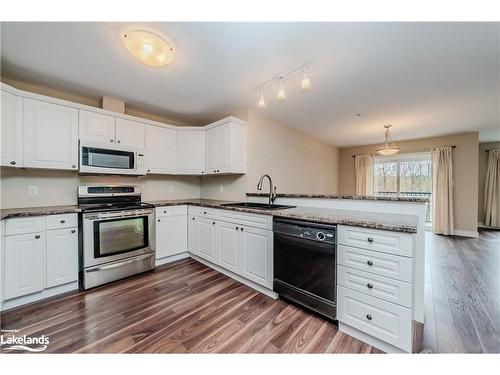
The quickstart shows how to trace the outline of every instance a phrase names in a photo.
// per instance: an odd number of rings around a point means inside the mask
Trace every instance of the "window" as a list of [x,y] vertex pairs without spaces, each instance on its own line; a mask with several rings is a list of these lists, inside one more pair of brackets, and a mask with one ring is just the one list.
[[430,222],[432,218],[431,206],[432,192],[432,166],[430,153],[424,153],[422,154],[410,154],[386,157],[376,157],[374,161],[374,175],[373,177],[374,195],[386,196],[429,197],[426,221]]

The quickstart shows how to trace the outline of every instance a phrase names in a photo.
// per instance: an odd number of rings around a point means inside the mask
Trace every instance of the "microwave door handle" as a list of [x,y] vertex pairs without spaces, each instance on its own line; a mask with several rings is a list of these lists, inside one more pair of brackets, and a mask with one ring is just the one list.
[[116,268],[129,264],[141,261],[150,258],[155,255],[150,253],[150,254],[143,255],[132,259],[117,263],[109,265],[95,267],[93,268],[87,269],[86,272],[94,272],[107,270]]

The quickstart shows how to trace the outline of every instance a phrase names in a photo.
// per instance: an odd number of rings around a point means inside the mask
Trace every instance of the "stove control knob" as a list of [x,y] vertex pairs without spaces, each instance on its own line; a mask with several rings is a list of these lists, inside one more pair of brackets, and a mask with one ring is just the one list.
[[316,236],[317,239],[323,241],[325,238],[325,234],[322,232],[318,232]]

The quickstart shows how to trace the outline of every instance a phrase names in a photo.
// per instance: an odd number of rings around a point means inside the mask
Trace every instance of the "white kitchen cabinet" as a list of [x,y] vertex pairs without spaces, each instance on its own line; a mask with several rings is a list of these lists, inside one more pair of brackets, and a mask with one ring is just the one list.
[[241,245],[242,267],[241,275],[246,278],[266,287],[272,289],[273,277],[273,231],[245,226],[241,232]]
[[79,135],[81,140],[86,141],[102,143],[115,143],[115,122],[116,118],[113,116],[89,111],[79,110]]
[[244,124],[240,121],[234,118],[229,118],[217,122],[215,127],[209,128],[206,132],[206,174],[233,173],[246,173],[246,129]]
[[198,252],[197,239],[198,235],[197,233],[198,223],[198,219],[196,216],[190,215],[188,217],[188,250],[191,254],[195,254],[195,256]]
[[23,113],[22,108],[22,98],[3,90],[1,92],[1,138],[0,161],[0,165],[4,166],[23,167],[23,130],[22,117]]
[[51,230],[47,231],[47,239],[46,260],[47,264],[46,277],[46,287],[48,288],[64,284],[78,280],[78,232],[76,227],[73,228],[68,228]]
[[46,278],[46,251],[45,232],[34,233],[6,236],[4,253],[5,259],[4,267],[5,277],[5,300],[18,297],[41,291],[45,288]]
[[218,263],[217,234],[217,222],[211,219],[200,217],[197,220],[197,241],[198,253],[197,255],[207,260],[217,264]]
[[146,126],[146,149],[147,171],[149,173],[162,174],[175,174],[176,170],[176,130],[150,125],[152,126]]
[[218,236],[219,256],[219,265],[237,274],[241,273],[241,260],[240,241],[240,227],[232,223],[224,222],[219,222],[219,226],[217,232]]
[[145,124],[140,122],[128,120],[129,119],[116,118],[115,139],[115,143],[118,144],[129,147],[134,147],[140,149],[145,148]]
[[182,253],[187,251],[187,238],[188,234],[187,219],[187,215],[179,215],[175,216],[168,216],[157,218],[156,227],[156,259],[159,259]]
[[177,130],[177,139],[176,156],[177,166],[176,170],[177,174],[190,174],[199,175],[205,173],[205,131],[201,129],[199,130]]
[[24,98],[23,103],[24,142],[23,146],[24,152],[24,166],[29,167],[55,169],[78,170],[78,111],[77,109],[42,101]]

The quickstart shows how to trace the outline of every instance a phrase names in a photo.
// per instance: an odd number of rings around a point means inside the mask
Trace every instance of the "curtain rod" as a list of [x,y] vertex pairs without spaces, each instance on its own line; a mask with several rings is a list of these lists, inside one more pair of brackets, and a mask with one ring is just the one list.
[[[359,155],[365,155],[374,156],[378,156],[375,154],[359,154],[357,155],[352,155],[353,159],[354,158]],[[450,146],[440,146],[443,147],[451,147],[453,149],[457,147],[456,145],[452,145]],[[435,147],[433,148],[431,148],[431,150],[437,148]],[[488,151],[490,150],[485,150]]]

